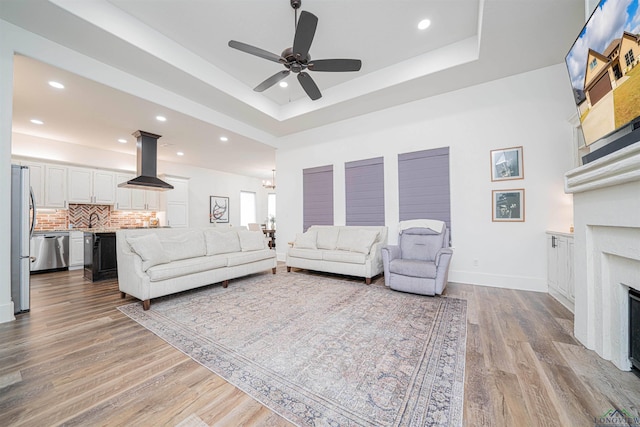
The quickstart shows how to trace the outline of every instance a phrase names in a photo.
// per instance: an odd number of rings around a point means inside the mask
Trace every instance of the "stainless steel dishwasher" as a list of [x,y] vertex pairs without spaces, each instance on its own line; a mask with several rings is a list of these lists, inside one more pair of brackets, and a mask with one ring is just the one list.
[[30,265],[30,271],[33,273],[68,269],[69,259],[69,236],[68,232],[35,232],[31,240],[30,251],[30,256],[36,259]]

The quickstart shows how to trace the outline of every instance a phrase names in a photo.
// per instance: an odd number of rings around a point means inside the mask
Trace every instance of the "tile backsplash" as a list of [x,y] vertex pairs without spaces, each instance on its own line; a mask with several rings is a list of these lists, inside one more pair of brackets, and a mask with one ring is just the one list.
[[70,204],[68,210],[41,210],[37,211],[37,219],[36,230],[56,230],[74,228],[87,228],[89,225],[89,217],[95,213],[92,225],[95,228],[107,228],[140,227],[151,218],[156,217],[156,212],[142,211],[114,211],[110,205],[94,205]]

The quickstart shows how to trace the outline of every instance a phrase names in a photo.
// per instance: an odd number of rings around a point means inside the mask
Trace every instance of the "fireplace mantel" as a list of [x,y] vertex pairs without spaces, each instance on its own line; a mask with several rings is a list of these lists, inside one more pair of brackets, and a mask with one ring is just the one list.
[[624,320],[629,307],[623,297],[628,287],[640,288],[640,264],[640,141],[605,157],[565,173],[565,192],[573,194],[574,222],[575,317],[574,328],[575,337],[588,348],[594,350],[603,358],[612,361],[619,369],[628,370],[630,366],[627,356],[628,345],[627,341],[628,326]]
[[577,168],[565,174],[565,193],[577,193],[594,190],[640,180],[640,142],[639,142],[618,151],[600,159]]

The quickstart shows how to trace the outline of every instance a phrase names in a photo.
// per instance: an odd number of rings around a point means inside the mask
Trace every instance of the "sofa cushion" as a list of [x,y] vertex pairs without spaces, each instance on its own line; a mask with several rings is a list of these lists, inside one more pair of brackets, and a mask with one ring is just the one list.
[[182,235],[169,237],[162,237],[160,240],[165,251],[172,261],[177,260],[200,257],[206,255],[206,246],[203,232],[199,230],[190,230],[185,232]]
[[365,264],[366,260],[366,255],[362,253],[348,251],[336,250],[331,251],[327,250],[322,252],[323,260],[328,261],[341,262],[345,263],[358,264]]
[[260,250],[266,247],[265,242],[266,244],[264,233],[261,231],[238,231],[238,235],[240,243],[241,249],[243,252]]
[[416,260],[398,259],[394,259],[389,264],[389,271],[392,273],[413,277],[428,278],[436,278],[436,268],[435,264],[436,263]]
[[317,233],[316,244],[318,249],[327,249],[332,250],[336,249],[336,245],[338,240],[339,231],[339,227],[320,227],[316,229]]
[[372,230],[358,229],[355,240],[351,244],[350,250],[354,252],[359,252],[365,254],[369,254],[372,246],[378,237],[379,233],[376,231]]
[[305,249],[299,248],[293,247],[295,248],[289,248],[288,252],[288,256],[293,257],[308,259],[317,260],[322,260],[322,252],[324,251],[312,249]]
[[212,255],[229,253],[241,251],[240,242],[237,231],[233,230],[226,231],[206,230],[204,233],[206,245],[206,255]]
[[127,242],[131,248],[131,250],[141,257],[142,261],[142,267],[143,271],[147,271],[150,268],[157,265],[167,263],[171,261],[170,257],[165,252],[159,237],[154,232],[140,236],[134,237],[127,237]]
[[301,249],[317,249],[316,241],[317,237],[317,231],[310,230],[304,233],[297,233],[295,238],[293,247]]
[[245,264],[275,257],[275,252],[271,250],[267,249],[261,249],[263,250],[248,251],[236,253],[232,253],[227,255],[227,266],[230,267]]
[[218,255],[216,256],[205,256],[174,261],[166,264],[157,265],[148,269],[147,273],[151,282],[173,279],[173,278],[187,276],[187,275],[225,267],[227,263],[226,255]]
[[358,233],[359,229],[346,227],[344,228],[340,228],[338,233],[338,237],[335,248],[339,250],[350,251],[352,246],[354,245],[357,238]]

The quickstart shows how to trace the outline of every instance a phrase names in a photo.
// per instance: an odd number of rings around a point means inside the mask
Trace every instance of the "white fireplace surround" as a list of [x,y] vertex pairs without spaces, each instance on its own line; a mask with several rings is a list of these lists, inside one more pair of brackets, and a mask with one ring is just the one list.
[[565,176],[565,191],[573,194],[574,213],[575,299],[575,337],[588,348],[596,351],[601,357],[614,363],[620,369],[628,371],[631,367],[628,357],[628,287],[640,290],[640,141],[603,158],[568,172]]

